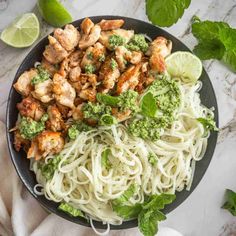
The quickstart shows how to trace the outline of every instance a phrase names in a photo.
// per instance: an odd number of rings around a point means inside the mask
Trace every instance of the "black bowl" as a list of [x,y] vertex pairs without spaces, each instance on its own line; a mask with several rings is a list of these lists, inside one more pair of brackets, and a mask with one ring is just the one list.
[[[72,222],[86,226],[91,226],[85,219],[78,217],[75,218],[68,215],[57,209],[58,204],[48,200],[43,196],[38,196],[34,193],[33,189],[36,183],[35,174],[29,170],[29,162],[24,151],[16,152],[13,146],[13,133],[8,132],[14,126],[17,119],[18,112],[16,108],[16,104],[21,101],[21,97],[12,87],[9,94],[6,117],[7,125],[7,137],[8,145],[12,161],[20,178],[30,193],[37,199],[40,204],[48,210]],[[173,36],[165,31],[148,23],[138,20],[130,18],[117,16],[98,16],[90,18],[96,23],[103,19],[114,19],[121,18],[125,20],[124,28],[129,29],[134,29],[136,33],[142,33],[147,35],[153,39],[158,36],[163,36],[169,39],[173,42],[173,51],[190,51],[183,43]],[[213,132],[209,138],[206,152],[203,159],[196,164],[196,168],[192,186],[190,191],[185,190],[176,194],[176,200],[165,208],[164,212],[167,213],[173,210],[178,206],[189,196],[199,183],[205,173],[213,155],[217,140],[217,133]],[[15,76],[13,84],[23,72],[33,67],[36,61],[40,61],[45,47],[48,43],[47,37],[45,37],[31,50],[21,64]],[[204,83],[200,93],[202,103],[207,107],[215,107],[215,119],[218,126],[218,109],[215,94],[210,80],[205,70],[204,69],[200,80]],[[125,221],[120,226],[112,225],[110,229],[122,229],[136,227],[137,225],[137,219]],[[94,222],[95,227],[102,229],[106,227],[100,222]],[[75,27],[79,27],[83,19],[72,22]]]

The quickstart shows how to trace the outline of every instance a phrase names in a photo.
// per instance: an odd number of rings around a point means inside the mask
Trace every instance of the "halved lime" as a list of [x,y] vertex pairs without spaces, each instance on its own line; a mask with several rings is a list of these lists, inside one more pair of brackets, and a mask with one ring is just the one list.
[[175,77],[179,77],[183,79],[184,81],[189,82],[196,82],[200,77],[202,73],[202,63],[200,59],[191,53],[189,52],[181,51],[177,51],[166,58],[166,61],[167,71],[171,76]]
[[71,22],[72,20],[72,18],[69,12],[65,9],[63,5],[56,0],[38,0],[38,8],[40,13],[46,22],[51,25],[55,27],[61,27]]
[[22,48],[30,46],[35,42],[39,35],[40,30],[39,27],[39,23],[38,19],[35,14],[31,13],[27,13],[23,15],[16,18],[7,28],[3,30],[0,37],[2,41],[11,46],[18,48]]

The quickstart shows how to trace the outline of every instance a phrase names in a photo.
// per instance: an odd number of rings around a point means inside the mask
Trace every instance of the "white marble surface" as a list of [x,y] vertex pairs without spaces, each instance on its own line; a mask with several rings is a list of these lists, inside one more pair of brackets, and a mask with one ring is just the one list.
[[[231,235],[232,231],[236,236],[236,218],[232,217],[228,212],[220,208],[224,200],[224,192],[227,187],[236,190],[236,144],[236,75],[231,72],[217,61],[209,61],[204,63],[205,68],[209,74],[215,90],[219,107],[220,121],[220,133],[217,147],[212,161],[204,178],[189,198],[173,212],[168,215],[168,218],[162,225],[175,228],[186,236],[226,236]],[[227,22],[232,26],[236,28],[236,0],[192,0],[192,4],[183,17],[178,23],[166,30],[183,41],[186,45],[192,49],[196,42],[190,31],[190,20],[196,13],[201,19],[218,20],[223,20]],[[127,16],[147,21],[145,14],[145,4],[144,0],[68,0],[63,2],[72,14],[74,19],[95,15],[118,15]],[[13,79],[17,69],[22,60],[30,49],[15,49],[7,46],[0,42],[0,120],[5,121],[5,112],[8,93]],[[9,0],[8,10],[0,11],[0,31],[16,16],[26,12],[35,11],[35,1],[31,0]],[[41,37],[50,32],[52,28],[43,23],[42,26]],[[127,231],[127,235],[133,235],[135,231]]]

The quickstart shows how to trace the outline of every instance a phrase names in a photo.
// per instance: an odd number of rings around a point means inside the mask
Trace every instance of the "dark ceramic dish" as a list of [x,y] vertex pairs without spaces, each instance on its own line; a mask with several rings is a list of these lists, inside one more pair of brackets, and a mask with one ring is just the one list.
[[[20,178],[30,193],[37,199],[39,203],[49,211],[54,213],[70,221],[86,226],[91,226],[85,219],[78,217],[75,218],[68,215],[57,209],[58,204],[48,200],[43,196],[38,196],[34,193],[33,189],[36,183],[35,174],[29,170],[29,162],[24,151],[16,152],[13,146],[13,133],[7,132],[8,145],[12,161]],[[165,31],[148,23],[135,19],[117,16],[97,16],[90,18],[96,23],[103,19],[114,19],[121,18],[125,20],[124,28],[129,29],[133,29],[137,33],[142,33],[147,35],[153,39],[158,36],[163,36],[169,39],[173,42],[173,51],[190,51],[183,43],[173,36]],[[193,191],[201,180],[209,165],[216,145],[217,137],[217,133],[213,132],[208,141],[208,146],[204,158],[196,164],[196,168],[192,186],[190,191],[185,190],[176,194],[177,196],[176,200],[163,211],[166,213],[171,212],[183,202]],[[48,43],[47,36],[34,47],[22,62],[15,76],[13,83],[15,83],[19,76],[25,71],[33,67],[36,61],[40,61],[45,47]],[[218,126],[218,109],[215,94],[209,78],[205,70],[204,69],[200,80],[203,82],[203,86],[200,92],[202,103],[207,107],[215,107],[215,119]],[[21,96],[12,88],[11,88],[8,101],[6,117],[7,123],[7,130],[8,130],[15,126],[15,123],[17,119],[18,112],[15,105],[21,100]],[[112,225],[110,229],[123,229],[137,226],[137,221],[135,218],[134,220],[126,221],[121,225],[118,226]],[[95,227],[100,228],[106,228],[101,222],[94,222]],[[79,27],[83,19],[72,22],[75,27]]]

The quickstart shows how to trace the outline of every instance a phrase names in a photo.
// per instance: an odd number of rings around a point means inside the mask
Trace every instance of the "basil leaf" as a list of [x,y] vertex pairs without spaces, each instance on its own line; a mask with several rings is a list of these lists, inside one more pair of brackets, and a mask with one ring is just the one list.
[[156,100],[151,92],[148,92],[148,93],[144,95],[141,101],[141,110],[143,114],[143,115],[147,116],[152,117],[154,118],[158,109],[156,102]]
[[234,216],[236,216],[236,193],[233,191],[229,189],[227,189],[226,192],[226,201],[222,207],[222,208],[227,210]]
[[146,13],[148,17],[149,20],[154,24],[163,27],[168,27],[172,25],[177,22],[179,18],[181,18],[184,12],[184,10],[188,8],[191,2],[191,0],[146,0]]
[[132,206],[124,205],[118,205],[112,204],[113,211],[114,210],[117,214],[117,215],[123,218],[124,219],[129,220],[127,219],[137,218],[142,209],[142,208],[141,204],[136,204]]
[[118,198],[114,200],[113,199],[113,204],[119,205],[117,204],[123,204],[125,203],[135,194],[136,190],[136,185],[132,184],[133,185],[130,185],[128,189]]
[[117,106],[117,105],[119,102],[119,97],[112,96],[107,94],[98,93],[96,96],[97,100],[101,103],[102,103],[106,105],[113,106]]

